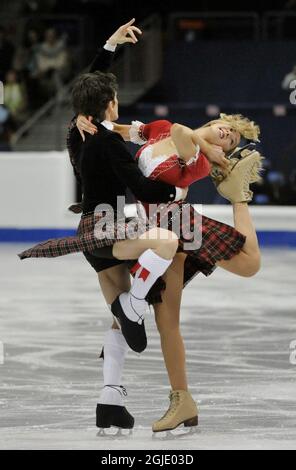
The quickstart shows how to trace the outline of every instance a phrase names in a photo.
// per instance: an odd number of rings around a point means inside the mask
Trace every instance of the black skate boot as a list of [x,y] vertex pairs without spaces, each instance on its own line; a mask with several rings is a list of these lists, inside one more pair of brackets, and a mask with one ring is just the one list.
[[125,313],[124,309],[124,305],[132,299],[132,296],[126,293],[123,293],[117,297],[111,306],[111,310],[113,314],[116,318],[121,328],[122,333],[126,341],[130,348],[136,352],[140,353],[146,349],[147,345],[147,338],[145,328],[144,321],[141,317],[140,313],[138,314],[135,310],[131,304],[131,306],[135,312],[139,317],[139,321],[131,321]]
[[[127,410],[125,406],[116,405],[102,404],[98,403],[96,409],[96,426],[99,428],[109,428],[112,426],[117,427],[123,429],[132,429],[134,426],[134,418]],[[126,396],[127,395],[125,387],[120,386],[107,386],[116,390]]]

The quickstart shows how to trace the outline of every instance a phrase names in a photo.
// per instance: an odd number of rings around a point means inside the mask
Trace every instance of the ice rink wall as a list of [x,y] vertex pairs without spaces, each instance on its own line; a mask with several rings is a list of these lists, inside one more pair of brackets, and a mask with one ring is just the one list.
[[[66,151],[62,152],[39,152],[17,153],[13,152],[1,153],[0,158],[0,199],[1,203],[0,220],[0,242],[38,242],[53,237],[58,237],[66,235],[73,235],[79,222],[79,215],[72,214],[68,209],[69,205],[75,201],[75,182],[71,166]],[[279,247],[284,246],[296,247],[296,206],[250,206],[251,211],[260,241],[261,246]],[[233,225],[231,205],[203,205],[203,214],[216,219]],[[135,209],[131,206],[127,208],[130,213]]]

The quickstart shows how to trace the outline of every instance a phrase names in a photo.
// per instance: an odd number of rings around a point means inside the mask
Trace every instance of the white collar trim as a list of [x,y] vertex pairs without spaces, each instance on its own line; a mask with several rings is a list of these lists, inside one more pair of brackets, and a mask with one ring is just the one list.
[[101,126],[102,125],[107,129],[112,131],[114,127],[113,123],[111,121],[105,120],[101,122]]

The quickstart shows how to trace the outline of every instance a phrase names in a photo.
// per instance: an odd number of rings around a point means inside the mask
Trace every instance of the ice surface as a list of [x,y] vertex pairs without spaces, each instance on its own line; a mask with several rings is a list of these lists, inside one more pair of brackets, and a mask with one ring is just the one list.
[[182,329],[186,345],[190,389],[200,407],[200,424],[195,434],[189,434],[181,427],[176,435],[152,435],[151,424],[163,414],[168,405],[169,388],[161,354],[159,339],[152,314],[147,318],[148,349],[140,356],[130,351],[127,359],[123,383],[128,389],[127,406],[136,419],[136,425],[132,435],[99,435],[95,423],[95,408],[102,381],[102,362],[98,358],[104,335],[110,324],[111,316],[98,289],[96,275],[80,254],[49,260],[43,259],[20,261],[15,255],[25,246],[2,244],[0,248],[1,269],[0,278],[0,340],[4,343],[5,361],[0,367],[0,449],[249,449],[296,449],[296,366],[290,363],[290,342],[296,338],[296,313],[295,280],[296,250],[264,250],[262,271],[252,279],[240,278],[218,269],[209,279],[198,275],[184,291],[182,310]]

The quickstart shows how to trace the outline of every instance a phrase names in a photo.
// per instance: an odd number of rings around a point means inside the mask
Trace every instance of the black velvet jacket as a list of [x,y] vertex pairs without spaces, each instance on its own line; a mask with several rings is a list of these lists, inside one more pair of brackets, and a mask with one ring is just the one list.
[[125,196],[127,187],[130,189],[137,199],[152,203],[173,201],[175,197],[175,187],[159,181],[153,181],[143,175],[134,159],[128,150],[124,141],[120,135],[107,129],[99,123],[96,123],[98,130],[97,135],[86,135],[86,141],[82,144],[79,156],[79,171],[82,179],[83,195],[83,213],[94,210],[97,204],[106,203],[115,208],[117,201],[117,196]]

